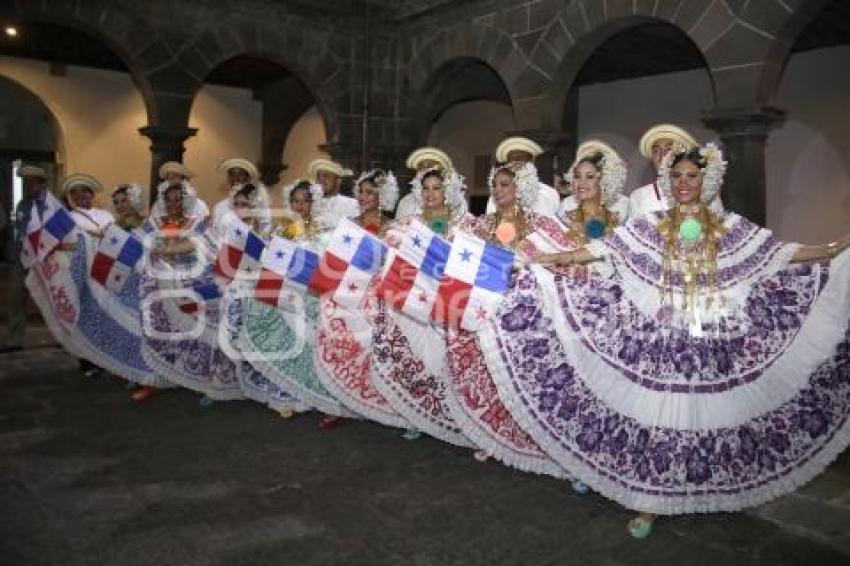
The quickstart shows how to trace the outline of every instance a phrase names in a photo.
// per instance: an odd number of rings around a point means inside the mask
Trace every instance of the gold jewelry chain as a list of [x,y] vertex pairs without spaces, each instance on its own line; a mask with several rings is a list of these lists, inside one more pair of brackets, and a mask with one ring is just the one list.
[[[675,307],[673,298],[674,292],[675,274],[681,274],[684,289],[681,310],[692,311],[695,307],[695,298],[700,289],[700,278],[705,279],[704,289],[710,291],[706,301],[706,308],[710,308],[715,297],[719,292],[717,281],[717,257],[720,239],[726,230],[721,221],[704,206],[693,209],[683,209],[677,206],[668,212],[657,228],[664,239],[664,248],[662,286],[663,290],[662,303]],[[682,241],[678,235],[682,222],[689,217],[699,220],[703,230],[702,238],[691,244]]]

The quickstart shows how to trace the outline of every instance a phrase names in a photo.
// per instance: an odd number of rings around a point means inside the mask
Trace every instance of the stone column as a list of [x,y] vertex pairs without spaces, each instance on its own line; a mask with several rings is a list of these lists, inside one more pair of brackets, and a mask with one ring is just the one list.
[[735,212],[762,226],[766,224],[765,148],[769,131],[782,124],[786,115],[786,111],[766,106],[721,109],[714,109],[703,112],[702,120],[705,125],[719,134],[728,166],[721,194],[726,208]]
[[158,171],[161,165],[167,161],[176,161],[181,162],[185,150],[184,145],[185,140],[197,134],[197,128],[154,126],[149,125],[138,129],[140,133],[151,140],[151,150],[152,158],[150,183],[151,191],[151,203],[155,198],[155,188],[159,182]]
[[[259,166],[262,180],[268,187],[278,183],[282,171],[288,167],[282,161],[284,148],[287,136],[296,122],[315,102],[311,93],[295,75],[284,75],[265,84],[255,92],[255,99],[262,101],[261,156]],[[307,173],[298,171],[297,175],[302,176]]]

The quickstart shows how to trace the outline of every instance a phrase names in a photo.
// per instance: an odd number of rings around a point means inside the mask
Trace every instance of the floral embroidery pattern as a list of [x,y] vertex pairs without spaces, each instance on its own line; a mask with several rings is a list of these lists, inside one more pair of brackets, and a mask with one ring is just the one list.
[[397,400],[408,409],[402,412],[415,428],[438,438],[444,438],[448,435],[461,435],[457,426],[445,401],[447,393],[447,383],[439,377],[428,373],[422,360],[415,356],[406,337],[399,326],[395,324],[387,311],[387,306],[380,300],[373,327],[373,351],[372,362],[375,366],[374,378],[381,381]]
[[[573,328],[581,332],[586,344],[632,381],[648,388],[681,392],[719,392],[748,383],[755,379],[781,355],[795,338],[827,279],[827,266],[797,265],[755,282],[742,309],[731,309],[716,320],[703,323],[704,336],[700,338],[689,336],[687,326],[666,319],[664,311],[655,317],[647,316],[625,297],[623,290],[616,279],[574,277],[569,274],[557,275],[555,279],[562,306]],[[517,311],[502,318],[507,330],[517,324],[514,319],[529,312]],[[535,310],[530,305],[520,309]]]
[[[499,348],[526,415],[538,423],[561,448],[602,476],[615,479],[630,492],[674,498],[690,499],[715,494],[735,494],[782,480],[819,453],[846,423],[850,401],[850,330],[845,335],[834,355],[821,364],[798,393],[784,404],[739,426],[704,430],[680,430],[675,428],[646,426],[613,410],[594,395],[578,377],[566,357],[550,321],[541,313],[538,290],[533,275],[527,272],[521,276],[524,281],[507,299],[495,326],[499,339]],[[688,356],[688,364],[703,364],[700,348],[683,346],[675,352]],[[645,346],[628,346],[624,352],[629,359],[640,363],[641,357],[635,354]],[[777,314],[770,324],[777,325]],[[739,353],[746,357],[745,347]]]

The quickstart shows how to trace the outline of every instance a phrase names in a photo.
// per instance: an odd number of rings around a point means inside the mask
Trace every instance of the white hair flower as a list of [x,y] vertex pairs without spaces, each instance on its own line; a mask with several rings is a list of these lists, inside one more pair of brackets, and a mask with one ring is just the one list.
[[390,212],[394,210],[398,197],[399,192],[396,178],[392,172],[393,171],[385,172],[379,169],[374,169],[361,174],[356,181],[353,191],[355,196],[358,195],[361,185],[365,181],[371,181],[376,185],[379,195],[379,209]]
[[602,202],[607,206],[613,205],[620,198],[627,176],[627,166],[614,149],[602,141],[592,140],[581,144],[577,150],[575,160],[563,178],[570,184],[574,176],[574,170],[582,160],[601,153],[603,159],[597,164],[601,175],[600,183],[602,190]]
[[144,208],[145,204],[142,189],[140,185],[136,183],[131,183],[129,184],[122,184],[113,188],[110,193],[110,200],[114,199],[116,193],[124,191],[127,196],[128,202],[135,212],[141,212]]
[[488,184],[490,188],[491,196],[495,187],[495,177],[498,172],[505,170],[512,172],[514,174],[518,201],[524,210],[531,211],[536,201],[539,188],[539,180],[535,165],[531,162],[511,162],[506,164],[498,164],[491,168],[488,178]]
[[[717,145],[713,142],[700,147],[698,151],[702,162],[697,164],[703,173],[703,180],[701,196],[701,201],[713,208],[722,207],[719,198],[727,163],[723,158],[723,153]],[[663,196],[667,201],[669,206],[675,205],[670,176],[671,165],[676,158],[688,153],[688,148],[670,151],[662,161],[659,171],[658,186]]]
[[453,169],[444,170],[437,168],[419,172],[411,182],[411,191],[417,206],[417,214],[421,214],[423,206],[422,189],[422,180],[426,174],[430,174],[436,172],[439,174],[444,192],[446,205],[449,209],[452,219],[457,219],[464,215],[468,210],[465,193],[466,186],[464,182],[464,177]]

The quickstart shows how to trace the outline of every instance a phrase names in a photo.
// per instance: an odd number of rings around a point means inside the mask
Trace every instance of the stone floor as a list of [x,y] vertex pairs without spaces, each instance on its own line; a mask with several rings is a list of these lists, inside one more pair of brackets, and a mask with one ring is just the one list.
[[108,377],[86,379],[78,374],[75,361],[54,347],[44,346],[0,357],[0,565],[44,564],[155,565],[449,565],[663,565],[850,564],[850,454],[845,453],[824,475],[798,493],[747,513],[660,519],[650,540],[634,541],[624,534],[628,512],[596,495],[577,496],[563,482],[522,474],[494,463],[478,464],[469,452],[425,438],[407,443],[396,431],[365,422],[353,422],[332,431],[319,431],[314,413],[284,420],[272,412],[249,402],[220,403],[206,409],[199,406],[198,396],[186,391],[167,392],[139,407],[131,404],[124,382]]

